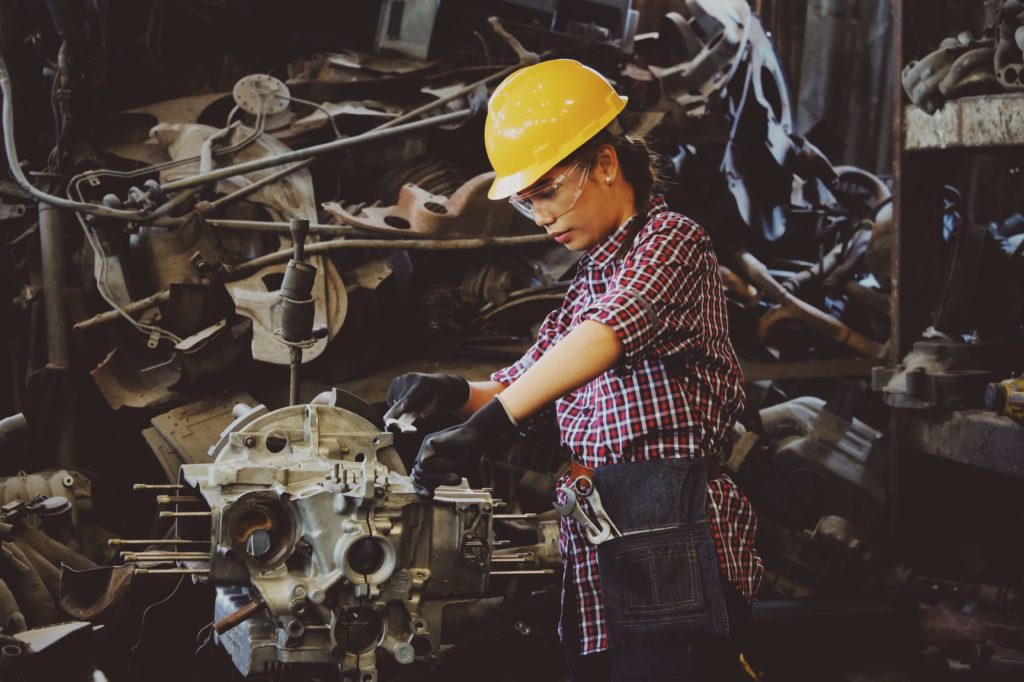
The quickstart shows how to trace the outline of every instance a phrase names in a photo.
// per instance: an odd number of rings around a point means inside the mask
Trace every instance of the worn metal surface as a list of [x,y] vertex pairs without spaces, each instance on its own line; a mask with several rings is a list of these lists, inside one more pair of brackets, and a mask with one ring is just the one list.
[[1003,94],[978,97],[967,97],[946,102],[942,108],[930,115],[915,107],[907,107],[904,111],[904,148],[909,151],[937,149],[1006,147],[1020,145],[1024,138],[1024,94]]
[[949,460],[980,467],[1024,479],[1024,427],[1008,417],[981,410],[958,410],[950,412],[912,412],[903,417],[905,425],[899,445]]
[[324,204],[324,209],[344,223],[370,231],[388,234],[413,236],[422,235],[445,238],[469,236],[505,236],[524,232],[530,227],[507,202],[495,202],[488,199],[486,194],[495,174],[490,172],[477,176],[464,183],[449,197],[432,194],[412,184],[406,184],[401,187],[397,204],[392,207],[363,209],[361,214],[349,213],[339,203],[331,202]]
[[153,451],[165,472],[168,481],[176,481],[181,464],[207,463],[211,460],[208,452],[211,443],[216,442],[221,432],[235,420],[233,412],[238,404],[253,406],[258,402],[243,391],[233,391],[225,394],[211,396],[157,415],[150,421],[152,427],[143,431],[143,436]]
[[302,405],[242,418],[222,441],[214,463],[182,466],[182,480],[195,487],[213,510],[210,538],[215,551],[209,556],[210,581],[219,585],[214,619],[220,621],[259,597],[267,607],[219,638],[242,674],[257,673],[278,665],[337,664],[341,670],[357,670],[361,680],[377,680],[378,656],[388,656],[404,666],[419,660],[436,660],[442,637],[441,613],[445,603],[482,596],[487,587],[493,542],[491,496],[466,485],[439,489],[433,503],[419,500],[392,443],[392,437],[355,413],[325,405]]

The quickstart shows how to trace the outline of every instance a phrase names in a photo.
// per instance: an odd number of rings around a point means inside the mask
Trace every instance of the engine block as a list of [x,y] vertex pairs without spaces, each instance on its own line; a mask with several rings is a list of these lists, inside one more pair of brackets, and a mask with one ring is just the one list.
[[208,579],[216,588],[215,620],[224,624],[236,613],[238,622],[231,630],[221,625],[217,638],[244,676],[297,666],[334,669],[361,682],[375,682],[382,655],[400,664],[436,660],[441,642],[442,612],[448,604],[478,599],[487,590],[493,541],[493,500],[488,492],[461,486],[439,488],[433,502],[418,498],[389,434],[353,411],[325,405],[300,405],[268,412],[263,406],[243,411],[211,449],[213,463],[183,465],[180,480],[209,504],[211,526],[207,532],[204,516],[177,518],[179,538],[211,540]]

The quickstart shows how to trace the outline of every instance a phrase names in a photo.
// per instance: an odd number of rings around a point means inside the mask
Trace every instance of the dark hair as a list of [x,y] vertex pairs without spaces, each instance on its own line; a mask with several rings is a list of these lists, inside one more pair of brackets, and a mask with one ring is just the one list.
[[652,195],[668,182],[669,177],[665,170],[667,163],[665,159],[651,149],[645,139],[612,132],[607,128],[597,134],[568,156],[563,163],[575,161],[595,163],[599,147],[607,144],[615,149],[625,179],[633,187],[637,212],[642,216],[646,215]]

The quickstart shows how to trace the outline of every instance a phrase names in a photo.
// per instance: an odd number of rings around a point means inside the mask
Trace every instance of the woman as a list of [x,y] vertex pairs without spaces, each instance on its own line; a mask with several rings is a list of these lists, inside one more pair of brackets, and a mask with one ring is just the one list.
[[535,344],[520,361],[491,375],[491,381],[471,383],[451,375],[406,374],[394,380],[389,391],[389,417],[451,409],[469,417],[465,422],[425,439],[411,476],[426,496],[439,485],[459,483],[461,471],[532,416],[554,402],[562,441],[572,452],[573,468],[560,484],[559,503],[565,506],[577,499],[593,521],[599,520],[590,486],[595,485],[614,528],[600,544],[592,543],[576,518],[562,518],[560,542],[565,568],[561,632],[573,680],[743,679],[735,636],[757,591],[763,569],[752,543],[757,522],[747,500],[727,476],[707,476],[704,459],[717,457],[744,402],[742,379],[729,339],[722,286],[710,240],[696,223],[667,209],[662,196],[653,192],[655,176],[646,144],[622,136],[615,120],[626,103],[600,74],[572,60],[552,60],[521,69],[507,78],[491,97],[485,132],[487,152],[497,175],[488,196],[506,199],[568,249],[584,253],[563,304],[545,319]]

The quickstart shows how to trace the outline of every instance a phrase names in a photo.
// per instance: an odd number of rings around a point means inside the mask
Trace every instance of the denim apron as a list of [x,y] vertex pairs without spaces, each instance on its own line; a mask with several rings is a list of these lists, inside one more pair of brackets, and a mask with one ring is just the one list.
[[682,642],[689,635],[727,635],[729,626],[716,549],[709,528],[706,511],[707,475],[703,458],[687,459],[658,459],[601,466],[595,471],[594,482],[606,510],[622,535],[607,540],[597,546],[599,569],[606,615],[609,648],[621,648]]

